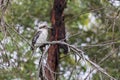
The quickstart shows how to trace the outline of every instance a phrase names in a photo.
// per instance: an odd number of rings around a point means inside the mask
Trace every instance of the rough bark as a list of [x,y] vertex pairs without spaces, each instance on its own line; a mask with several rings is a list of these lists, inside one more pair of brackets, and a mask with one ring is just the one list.
[[[54,41],[63,40],[65,41],[65,31],[64,16],[64,12],[63,14],[64,9],[66,6],[66,0],[54,0],[53,9],[52,7],[51,15],[51,19],[52,27],[50,35],[50,41]],[[57,78],[55,72],[57,72],[57,70],[59,62],[59,56],[60,52],[59,49],[62,48],[64,49],[64,53],[67,53],[68,49],[67,50],[67,46],[63,45],[53,44],[55,45],[51,45],[48,51],[48,55],[47,64],[46,64],[48,67],[45,68],[45,73],[48,80],[56,80]],[[48,68],[49,67],[49,70]]]

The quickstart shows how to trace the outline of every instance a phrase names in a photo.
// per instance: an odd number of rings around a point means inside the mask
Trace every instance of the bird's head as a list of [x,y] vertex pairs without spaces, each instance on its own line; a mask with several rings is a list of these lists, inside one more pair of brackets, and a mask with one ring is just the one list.
[[49,29],[50,28],[47,23],[48,22],[40,22],[34,26],[38,29],[36,30],[45,29]]
[[41,22],[38,24],[38,28],[41,29],[45,28],[48,29],[48,25],[47,22]]

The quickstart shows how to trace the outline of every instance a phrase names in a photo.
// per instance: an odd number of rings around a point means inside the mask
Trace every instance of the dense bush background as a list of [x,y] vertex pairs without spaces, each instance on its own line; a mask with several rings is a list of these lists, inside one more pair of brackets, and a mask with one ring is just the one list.
[[[67,8],[65,10],[65,19],[66,31],[68,39],[68,43],[72,45],[74,45],[85,52],[86,57],[87,57],[94,62],[98,64],[108,72],[109,74],[117,79],[120,79],[120,46],[120,14],[119,15],[120,9],[120,1],[114,0],[68,0],[67,4]],[[36,80],[38,61],[41,55],[39,50],[38,49],[32,58],[32,52],[30,49],[31,40],[33,36],[35,31],[34,28],[34,22],[37,18],[38,19],[42,21],[46,21],[50,24],[50,12],[52,8],[53,0],[12,0],[8,3],[8,7],[7,4],[7,0],[4,0],[4,4],[1,6],[0,13],[1,24],[0,26],[0,80]],[[60,64],[60,69],[62,73],[62,70],[64,75],[60,75],[60,80],[66,80],[70,77],[70,72],[73,70],[72,76],[71,76],[70,80],[76,80],[77,78],[80,79],[81,75],[85,75],[83,76],[84,78],[90,69],[88,69],[92,66],[88,63],[80,62],[77,65],[75,56],[73,52],[69,52],[67,56],[61,53],[61,57],[65,56],[67,57],[62,58]],[[106,76],[99,72],[94,71],[94,73],[90,79],[87,80],[111,80]],[[75,68],[73,67],[76,66]]]

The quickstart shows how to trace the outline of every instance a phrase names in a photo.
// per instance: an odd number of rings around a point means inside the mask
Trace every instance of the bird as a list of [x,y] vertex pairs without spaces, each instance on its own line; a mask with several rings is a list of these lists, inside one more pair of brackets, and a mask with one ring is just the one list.
[[42,50],[40,51],[43,51],[43,47],[45,47],[45,44],[42,43],[45,43],[47,41],[48,35],[48,29],[50,28],[47,23],[46,21],[40,21],[42,22],[37,22],[35,25],[37,29],[37,31],[34,36],[33,36],[31,49],[34,50],[36,48],[34,47],[38,47]]

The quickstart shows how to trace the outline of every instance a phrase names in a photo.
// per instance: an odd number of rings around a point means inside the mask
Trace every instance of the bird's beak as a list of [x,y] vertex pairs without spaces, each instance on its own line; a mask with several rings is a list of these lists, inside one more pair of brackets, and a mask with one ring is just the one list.
[[52,29],[52,27],[48,27],[47,25],[47,29]]

